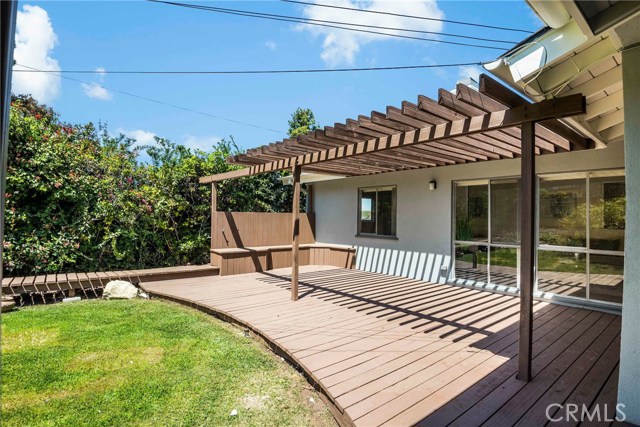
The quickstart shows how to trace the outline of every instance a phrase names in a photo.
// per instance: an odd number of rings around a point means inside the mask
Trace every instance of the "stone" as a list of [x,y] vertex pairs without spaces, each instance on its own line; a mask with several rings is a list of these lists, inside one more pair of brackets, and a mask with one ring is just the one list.
[[138,289],[131,283],[126,281],[120,280],[115,280],[107,283],[104,289],[103,293],[103,297],[107,299],[132,299],[137,297],[138,293]]
[[15,300],[11,297],[7,296],[3,296],[2,298],[1,305],[1,313],[8,312],[14,309],[15,305]]

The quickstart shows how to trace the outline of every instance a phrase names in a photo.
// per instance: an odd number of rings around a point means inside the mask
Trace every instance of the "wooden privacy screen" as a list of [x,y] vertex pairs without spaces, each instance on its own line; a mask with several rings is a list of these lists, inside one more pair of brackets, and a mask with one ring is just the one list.
[[[292,213],[220,212],[216,212],[214,220],[215,231],[211,241],[211,249],[243,248],[288,245],[292,244]],[[308,244],[315,243],[315,215],[307,213],[300,213],[300,244]]]

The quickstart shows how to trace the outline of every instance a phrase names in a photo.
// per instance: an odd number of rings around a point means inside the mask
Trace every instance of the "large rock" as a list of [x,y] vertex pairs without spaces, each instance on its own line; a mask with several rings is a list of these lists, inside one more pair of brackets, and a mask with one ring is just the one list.
[[1,303],[1,311],[2,313],[10,311],[15,307],[15,301],[13,297],[7,296],[2,296]]
[[104,289],[103,293],[103,297],[109,299],[132,299],[137,297],[138,293],[138,289],[134,285],[129,282],[120,280],[117,280],[108,282]]

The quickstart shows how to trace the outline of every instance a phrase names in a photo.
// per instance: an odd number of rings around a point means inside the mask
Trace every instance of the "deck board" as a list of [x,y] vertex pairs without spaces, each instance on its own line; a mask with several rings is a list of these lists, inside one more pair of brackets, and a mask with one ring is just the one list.
[[547,403],[609,404],[614,408],[619,356],[620,316],[537,301],[534,305],[533,381],[525,384],[516,378],[517,366],[519,301],[517,297],[467,288],[324,266],[303,266],[300,277],[300,301],[290,302],[288,269],[232,276],[197,277],[142,283],[142,287],[154,295],[167,297],[233,319],[250,328],[283,351],[313,379],[347,420],[358,426],[397,425],[446,426],[545,425]]

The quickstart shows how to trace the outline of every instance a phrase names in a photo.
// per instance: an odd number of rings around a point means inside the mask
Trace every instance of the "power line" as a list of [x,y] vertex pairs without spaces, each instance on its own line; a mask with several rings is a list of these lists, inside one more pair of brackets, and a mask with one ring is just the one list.
[[521,29],[472,23],[461,21],[442,19],[426,17],[388,12],[372,10],[368,10],[341,6],[316,3],[298,0],[279,0],[283,2],[301,4],[312,6],[348,10],[360,12],[387,15],[394,16],[417,19],[441,22],[476,27],[500,30],[526,33],[531,34],[534,32]]
[[145,74],[174,75],[230,75],[253,74],[284,74],[307,73],[324,73],[347,72],[376,71],[410,70],[419,69],[444,68],[467,66],[483,66],[484,62],[469,62],[465,63],[459,63],[420,65],[376,67],[352,68],[318,69],[299,69],[277,70],[204,70],[200,71],[186,70],[162,70],[158,71],[148,70],[63,70],[40,70],[20,64],[16,64],[30,69],[27,70],[13,70],[16,72],[42,72],[56,74],[136,74],[147,75]]
[[312,22],[328,24],[334,24],[358,27],[414,33],[438,35],[452,37],[481,41],[508,44],[516,44],[517,41],[479,37],[450,33],[402,28],[353,23],[340,21],[327,20],[268,13],[225,8],[162,0],[147,0],[151,2],[183,7],[222,13],[228,13],[267,19],[272,18],[295,20],[305,24]]
[[[57,72],[42,70],[32,67],[20,64],[14,64],[29,69],[33,72],[43,72],[58,76],[58,77],[79,83],[86,84],[98,87],[117,93],[131,97],[140,99],[162,105],[205,116],[220,120],[268,131],[280,134],[287,134],[284,132],[257,125],[223,117],[200,111],[189,108],[139,95],[111,88],[95,83],[85,81],[62,75]],[[14,72],[24,72],[29,70],[14,70]]]
[[[308,25],[312,25],[322,27],[333,28],[356,32],[371,34],[414,40],[425,41],[438,43],[479,48],[506,51],[505,48],[478,44],[458,42],[447,40],[443,40],[382,32],[357,28],[353,28],[330,24],[326,24],[304,21],[305,18],[297,18],[266,16],[266,14],[262,14],[255,12],[244,11],[191,4],[156,0],[146,0],[150,2],[207,11],[216,13],[220,13],[241,16],[272,20],[286,22],[290,22]],[[359,25],[357,24],[344,24],[347,25]]]

